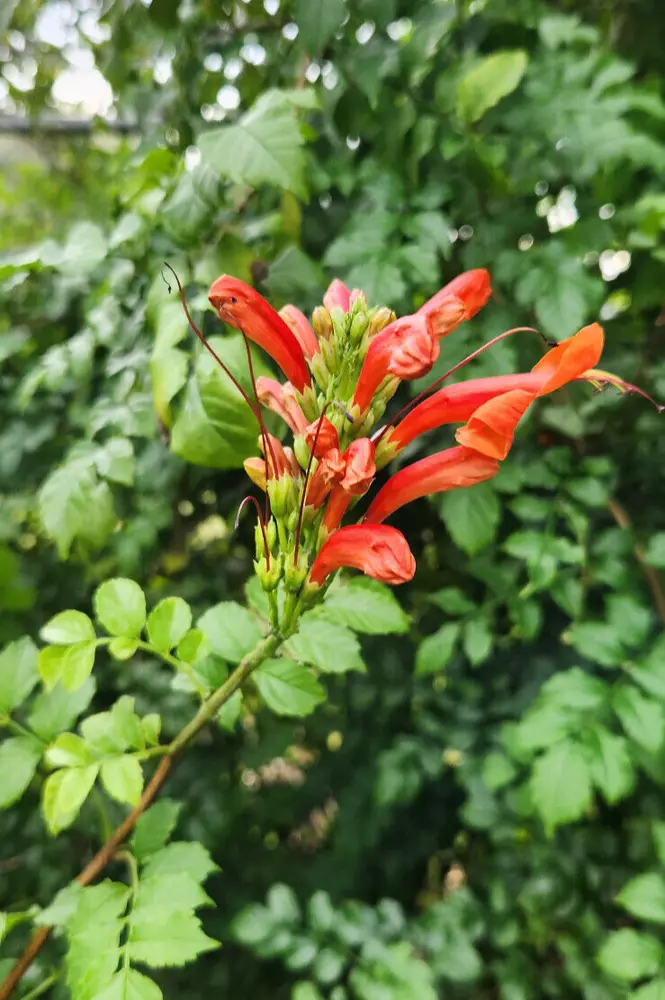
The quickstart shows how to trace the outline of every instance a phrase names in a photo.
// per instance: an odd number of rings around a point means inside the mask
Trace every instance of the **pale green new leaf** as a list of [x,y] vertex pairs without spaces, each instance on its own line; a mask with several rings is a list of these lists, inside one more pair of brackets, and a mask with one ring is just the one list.
[[273,659],[265,662],[252,675],[255,683],[266,705],[278,715],[295,716],[309,715],[317,706],[325,700],[326,692],[309,669],[288,659]]
[[663,956],[663,946],[656,938],[649,934],[642,933],[630,928],[624,928],[608,935],[597,957],[598,962],[604,972],[626,982],[633,982],[644,977],[655,975]]
[[181,966],[193,961],[201,954],[219,948],[219,943],[205,934],[198,919],[193,913],[183,912],[172,912],[164,919],[158,919],[155,910],[151,909],[142,914],[136,912],[132,919],[128,947],[130,959],[154,967]]
[[115,578],[106,581],[97,588],[94,597],[95,614],[100,622],[110,635],[136,638],[140,636],[146,620],[146,609],[145,596],[139,585],[130,579]]
[[99,765],[90,765],[85,767],[70,768],[59,770],[48,776],[44,784],[42,795],[42,809],[50,834],[55,835],[72,824],[76,818],[96,779]]
[[188,604],[180,597],[168,597],[159,602],[149,615],[147,623],[147,632],[150,643],[160,651],[167,652],[174,648],[184,637],[190,629],[192,618],[191,610]]
[[129,756],[110,757],[102,762],[100,775],[102,783],[108,794],[118,802],[136,805],[139,800],[143,787],[143,771],[140,763],[135,757]]
[[62,733],[46,750],[46,761],[54,768],[81,767],[93,763],[89,749],[81,737],[73,733]]
[[114,975],[108,987],[96,996],[95,1000],[163,1000],[163,995],[158,985],[151,979],[127,965]]
[[486,57],[463,76],[458,85],[457,92],[457,108],[461,117],[472,123],[480,119],[484,114],[517,88],[525,72],[528,61],[527,53],[522,50],[505,50],[496,52]]
[[214,905],[199,883],[187,872],[159,875],[141,880],[138,898],[133,911],[136,918],[148,921],[152,915],[156,922],[160,922],[172,912],[193,910],[199,907]]
[[665,879],[662,875],[655,873],[646,873],[637,876],[630,880],[621,890],[616,898],[617,902],[631,914],[639,919],[665,925]]
[[68,610],[56,614],[40,631],[40,638],[45,642],[58,645],[68,645],[97,638],[92,621],[86,614],[76,610]]
[[149,858],[142,874],[142,878],[148,879],[163,875],[184,872],[189,874],[198,882],[203,882],[209,875],[218,870],[218,866],[212,860],[207,850],[198,842],[185,842],[175,841],[167,845]]

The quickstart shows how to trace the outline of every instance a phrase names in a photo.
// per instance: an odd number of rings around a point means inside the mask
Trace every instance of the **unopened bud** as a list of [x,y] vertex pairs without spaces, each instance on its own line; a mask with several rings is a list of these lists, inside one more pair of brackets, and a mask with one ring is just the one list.
[[350,329],[350,341],[355,344],[359,343],[368,327],[368,318],[366,313],[363,311],[357,313],[353,318]]
[[271,517],[265,526],[266,536],[269,550],[273,549],[276,543],[277,537],[277,527],[273,518]]
[[330,313],[324,306],[320,306],[314,309],[312,317],[312,324],[315,331],[320,338],[327,340],[331,335],[333,331],[333,325]]
[[271,557],[269,568],[263,555],[254,562],[255,571],[263,589],[268,592],[276,589],[279,584],[282,574],[283,566],[281,557]]
[[363,291],[359,289],[353,289],[350,294],[350,311],[353,316],[360,311],[366,311],[367,307],[367,300]]
[[284,584],[286,590],[296,593],[300,591],[307,577],[309,569],[307,556],[305,552],[300,551],[297,561],[294,566],[294,559],[289,555],[286,559],[284,569]]
[[331,374],[335,373],[337,369],[337,355],[334,341],[323,342],[321,353],[327,372]]
[[344,313],[340,308],[333,308],[331,312],[331,316],[333,327],[333,335],[338,338],[339,343],[343,343],[347,336],[349,327],[350,319],[349,315]]
[[400,383],[400,379],[394,376],[390,376],[383,380],[379,389],[375,396],[375,402],[379,402],[383,404],[384,411],[387,403],[393,398],[399,387]]
[[396,320],[396,315],[393,311],[386,307],[381,307],[375,311],[369,320],[368,331],[371,337],[380,332],[388,325]]
[[294,451],[297,460],[302,469],[306,469],[310,458],[310,450],[304,437],[299,435],[294,438]]
[[[329,345],[327,341],[321,341],[322,350],[316,354],[310,363],[310,367],[317,384],[321,390],[325,390],[329,384],[330,378],[330,373],[324,355],[324,351]],[[308,418],[311,415],[307,413]]]
[[[319,413],[316,390],[314,386],[308,386],[301,392],[294,390],[296,400],[308,421],[314,420]],[[311,361],[312,370],[314,364],[320,357],[319,351]]]
[[381,439],[376,447],[375,458],[375,462],[377,470],[384,468],[401,450],[397,444],[391,442],[391,437],[392,431],[389,429]]
[[268,484],[268,494],[272,510],[277,518],[284,517],[292,508],[295,498],[295,491],[292,477],[286,474],[276,479],[271,479]]

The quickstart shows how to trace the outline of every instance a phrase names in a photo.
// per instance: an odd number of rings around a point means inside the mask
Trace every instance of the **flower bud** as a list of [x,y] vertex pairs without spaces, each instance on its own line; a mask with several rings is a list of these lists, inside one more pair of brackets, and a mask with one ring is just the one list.
[[294,438],[294,450],[297,461],[302,469],[306,469],[310,458],[310,450],[305,439],[302,435],[299,435]]
[[333,308],[331,312],[331,317],[333,325],[333,336],[335,336],[340,344],[346,340],[350,323],[349,315],[342,312],[341,309]]
[[337,429],[327,416],[323,415],[315,421],[309,424],[305,430],[304,434],[305,440],[310,451],[314,450],[314,454],[317,459],[322,458],[324,454],[332,448],[337,448],[339,445],[339,441]]
[[308,575],[309,568],[307,556],[305,552],[301,550],[296,565],[290,555],[286,557],[284,568],[284,585],[286,590],[295,593],[300,591]]
[[269,569],[264,556],[254,561],[254,567],[258,578],[264,591],[270,592],[276,589],[282,576],[283,566],[281,557],[271,557]]
[[388,429],[377,445],[375,453],[375,462],[377,470],[381,469],[394,459],[398,453],[402,450],[396,442],[391,442],[392,429]]
[[252,482],[265,492],[266,486],[266,464],[264,460],[257,457],[252,457],[245,460],[243,464],[245,471]]
[[380,332],[391,323],[395,321],[396,315],[393,311],[386,307],[381,307],[370,316],[368,330],[371,337]]
[[339,309],[344,313],[348,313],[350,306],[350,291],[340,279],[335,278],[329,286],[323,298],[323,303],[326,308],[331,311],[335,308]]
[[360,311],[366,311],[367,307],[367,300],[363,291],[359,289],[353,289],[350,294],[350,310],[353,315],[357,314]]
[[[317,384],[321,390],[325,390],[329,384],[330,378],[330,373],[326,361],[326,350],[329,346],[328,341],[321,341],[322,350],[314,356],[310,364],[312,373],[315,379]],[[308,412],[307,417],[311,416]]]
[[333,327],[331,316],[327,308],[323,306],[316,307],[312,315],[312,325],[317,335],[322,339],[327,340],[332,335]]
[[266,536],[268,546],[271,552],[276,543],[277,537],[277,527],[273,518],[271,517],[265,526]]
[[337,355],[334,341],[322,342],[322,347],[321,354],[323,358],[327,372],[333,375],[337,370]]
[[268,485],[268,494],[272,511],[277,518],[282,518],[291,510],[295,501],[295,491],[292,476],[285,474],[276,479],[271,479]]
[[364,312],[358,312],[353,318],[350,329],[350,339],[352,343],[356,344],[360,342],[368,326],[368,319],[367,314]]

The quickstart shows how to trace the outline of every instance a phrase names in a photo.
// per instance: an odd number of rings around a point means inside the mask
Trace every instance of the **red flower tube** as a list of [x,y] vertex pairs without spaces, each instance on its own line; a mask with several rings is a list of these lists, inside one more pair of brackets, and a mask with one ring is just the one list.
[[373,500],[364,518],[364,523],[380,523],[402,506],[423,496],[472,485],[493,477],[500,467],[497,461],[469,448],[455,447],[427,457],[402,469],[389,479]]
[[239,279],[223,275],[212,284],[209,293],[209,300],[221,319],[234,327],[242,329],[246,336],[264,349],[273,359],[298,391],[302,391],[311,384],[311,379],[300,344],[287,324],[261,295]]
[[323,305],[329,312],[334,308],[339,308],[345,313],[349,313],[351,293],[345,284],[339,279],[335,278],[329,286],[323,298]]
[[332,534],[322,547],[312,567],[309,582],[320,586],[327,576],[341,567],[355,568],[367,575],[384,583],[395,585],[410,581],[415,573],[416,563],[405,538],[397,529],[384,525],[368,525],[363,524],[344,527]]
[[308,320],[302,311],[293,305],[288,304],[280,310],[278,314],[289,327],[298,341],[306,358],[311,359],[320,349],[318,339]]
[[287,424],[294,434],[302,434],[307,426],[307,420],[295,396],[295,389],[288,383],[283,384],[274,379],[260,375],[256,380],[257,397],[260,403],[281,417]]
[[354,395],[353,405],[359,407],[361,414],[367,410],[377,389],[386,376],[392,375],[404,380],[411,380],[428,374],[439,355],[439,346],[424,316],[413,315],[397,319],[373,338],[363,364]]
[[430,323],[436,337],[440,338],[452,332],[463,322],[471,318],[485,305],[491,294],[491,290],[489,273],[484,269],[474,269],[459,275],[433,296],[419,309],[417,314],[425,316]]

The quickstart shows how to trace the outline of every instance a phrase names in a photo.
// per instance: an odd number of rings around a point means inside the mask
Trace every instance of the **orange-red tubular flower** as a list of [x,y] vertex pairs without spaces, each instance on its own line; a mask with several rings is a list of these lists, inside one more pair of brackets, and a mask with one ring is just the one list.
[[450,333],[463,322],[471,318],[484,306],[491,294],[491,290],[489,273],[483,269],[474,269],[458,276],[432,297],[418,310],[418,314],[426,317],[431,325],[436,337],[440,338]]
[[306,499],[306,504],[319,508],[332,489],[342,478],[345,472],[346,464],[344,457],[338,448],[330,448],[325,454],[319,463],[309,484]]
[[353,496],[362,496],[369,488],[376,474],[375,457],[375,445],[367,438],[360,438],[351,443],[344,454],[346,466],[344,475],[340,482],[339,487]]
[[[603,352],[603,329],[597,324],[591,324],[553,348],[527,373],[477,379],[446,386],[419,403],[389,434],[389,444],[396,454],[419,435],[440,426],[469,420],[474,429],[475,438],[463,427],[458,433],[459,442],[475,448],[482,420],[486,425],[494,421],[494,434],[499,433],[498,423],[502,425],[503,444],[498,450],[489,443],[491,434],[488,429],[488,448],[478,448],[498,458],[505,457],[512,441],[512,433],[506,438],[509,426],[506,422],[510,413],[515,420],[512,430],[533,399],[551,392],[570,381],[592,377],[594,368]],[[529,398],[513,395],[518,389],[527,394]],[[500,399],[507,394],[508,398],[501,404]]]
[[294,434],[302,434],[307,426],[307,420],[295,396],[295,389],[288,383],[283,384],[274,379],[260,375],[256,380],[257,397],[262,405],[279,415],[287,424]]
[[209,300],[221,319],[233,326],[242,329],[246,336],[264,349],[274,360],[297,390],[301,391],[311,384],[311,378],[301,346],[288,325],[258,292],[240,280],[227,275],[223,275],[212,284],[209,293]]
[[318,339],[309,322],[303,312],[293,305],[288,304],[280,310],[278,314],[285,322],[289,327],[298,341],[306,358],[311,359],[320,349]]
[[405,538],[397,529],[384,525],[368,525],[363,524],[344,527],[332,534],[322,547],[312,567],[310,578],[311,583],[321,585],[327,576],[341,567],[354,568],[373,578],[390,585],[397,585],[411,580],[415,574],[416,563]]
[[369,406],[376,391],[384,378],[390,374],[404,380],[411,380],[428,374],[439,355],[439,346],[424,316],[414,315],[400,318],[391,323],[372,339],[363,364],[354,395],[353,403],[363,413]]
[[335,278],[329,286],[323,298],[323,304],[329,312],[334,308],[339,308],[345,313],[349,312],[351,294],[346,285],[339,279]]
[[466,447],[455,447],[427,457],[402,469],[389,479],[373,500],[364,518],[365,523],[380,523],[402,506],[418,498],[456,488],[470,486],[490,478],[498,471],[499,465],[496,460]]
[[338,449],[339,445],[339,441],[337,429],[327,417],[323,415],[313,422],[307,425],[304,431],[304,435],[307,446],[311,452],[315,446],[314,457],[320,460],[330,449]]

